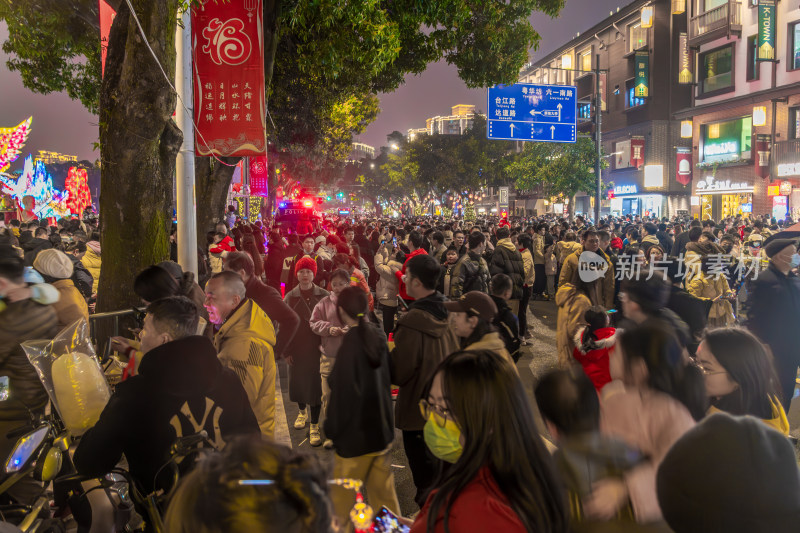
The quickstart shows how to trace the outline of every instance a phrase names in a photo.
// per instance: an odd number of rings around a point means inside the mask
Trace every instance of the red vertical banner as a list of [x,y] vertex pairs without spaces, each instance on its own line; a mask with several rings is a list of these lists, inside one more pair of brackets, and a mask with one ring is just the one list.
[[692,162],[692,152],[690,148],[678,148],[676,158],[676,181],[685,186],[691,182],[693,173]]
[[644,137],[631,137],[631,153],[630,158],[631,166],[638,169],[642,167],[644,163],[645,141]]
[[102,73],[104,76],[104,67],[106,58],[111,26],[116,15],[116,13],[112,7],[108,5],[105,0],[99,0],[99,16],[101,45],[101,63]]
[[263,15],[262,2],[257,0],[230,0],[226,2],[207,2],[192,10],[192,36],[195,142],[196,154],[200,156],[252,156],[266,154],[264,46],[262,29]]
[[268,164],[267,156],[251,156],[249,159],[249,179],[250,195],[264,197],[268,196]]
[[755,175],[766,180],[770,175],[770,155],[771,135],[766,134],[757,134],[755,142],[755,157],[753,157],[755,168]]

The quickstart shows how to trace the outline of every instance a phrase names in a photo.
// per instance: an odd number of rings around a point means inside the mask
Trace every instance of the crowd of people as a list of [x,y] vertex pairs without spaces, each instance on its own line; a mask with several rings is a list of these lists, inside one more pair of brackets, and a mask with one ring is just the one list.
[[[397,519],[415,533],[479,531],[796,531],[800,524],[800,477],[787,415],[795,392],[800,355],[792,330],[800,315],[799,240],[785,229],[791,221],[733,217],[719,221],[636,217],[568,220],[551,216],[470,221],[430,217],[331,219],[299,229],[227,219],[207,233],[207,248],[198,250],[198,277],[169,260],[143,269],[129,285],[147,311],[135,339],[116,337],[110,340],[126,371],[96,425],[80,437],[74,457],[75,468],[86,476],[101,476],[125,458],[133,478],[148,492],[165,487],[160,468],[174,438],[205,430],[218,452],[202,460],[183,478],[165,517],[166,531],[348,531],[359,491],[373,507],[401,515],[391,462],[396,429],[412,476],[419,513]],[[0,403],[0,459],[5,459],[16,441],[4,435],[47,405],[47,396],[19,343],[48,337],[94,311],[101,258],[97,221],[62,220],[55,226],[37,222],[0,228],[0,374],[10,376],[10,401]],[[532,400],[526,393],[517,364],[537,337],[533,300],[557,307],[556,366],[536,381]],[[330,463],[275,443],[277,364],[289,365],[289,399],[300,409],[293,430],[307,432],[309,446],[330,449]],[[359,481],[355,492],[346,480]]]

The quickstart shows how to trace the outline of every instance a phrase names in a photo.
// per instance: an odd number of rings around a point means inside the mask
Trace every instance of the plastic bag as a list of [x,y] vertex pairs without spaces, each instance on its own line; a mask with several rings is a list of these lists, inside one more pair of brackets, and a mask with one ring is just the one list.
[[39,376],[68,431],[75,436],[79,436],[95,424],[110,397],[110,391],[96,356],[90,337],[88,323],[82,318],[64,329],[51,341],[31,341],[23,343],[22,347]]

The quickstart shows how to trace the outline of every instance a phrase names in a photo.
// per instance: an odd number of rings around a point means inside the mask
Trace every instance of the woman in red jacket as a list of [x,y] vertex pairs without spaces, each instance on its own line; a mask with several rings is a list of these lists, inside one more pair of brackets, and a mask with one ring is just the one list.
[[568,513],[551,458],[536,430],[532,412],[522,384],[510,363],[491,351],[462,351],[451,355],[440,364],[420,405],[425,420],[424,436],[426,444],[433,454],[443,461],[454,464],[452,468],[441,468],[427,499],[411,528],[411,533],[503,532],[508,533],[540,532],[559,533],[566,532],[568,527]]

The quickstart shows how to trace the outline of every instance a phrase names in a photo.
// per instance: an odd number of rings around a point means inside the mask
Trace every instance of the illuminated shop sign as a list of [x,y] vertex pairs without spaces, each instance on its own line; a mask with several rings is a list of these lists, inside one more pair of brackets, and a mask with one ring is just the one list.
[[777,165],[777,173],[778,177],[793,176],[800,175],[800,161],[795,163],[783,163]]
[[627,195],[633,195],[638,194],[638,189],[636,184],[632,184],[630,185],[619,185],[614,187],[614,196]]
[[736,182],[729,180],[717,180],[711,176],[707,176],[702,180],[697,182],[697,194],[715,194],[728,193],[751,192],[754,190],[753,185],[746,182]]

